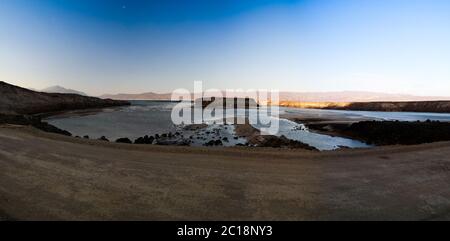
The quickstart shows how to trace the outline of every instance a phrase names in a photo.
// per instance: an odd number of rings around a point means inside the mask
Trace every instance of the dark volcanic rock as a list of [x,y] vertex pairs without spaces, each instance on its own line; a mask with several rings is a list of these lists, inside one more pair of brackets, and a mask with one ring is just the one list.
[[220,140],[212,140],[204,144],[204,146],[222,146],[223,144],[224,143]]
[[317,150],[317,149],[304,143],[286,138],[285,136],[277,137],[279,136],[265,135],[258,135],[249,139],[249,144],[259,147],[287,148],[297,148],[311,150]]
[[104,136],[103,136],[97,140],[105,141],[109,142],[109,140]]
[[188,125],[183,128],[184,130],[189,131],[195,131],[203,129],[207,127],[209,125],[205,124],[190,124],[192,125]]
[[175,139],[161,138],[157,140],[156,140],[155,144],[158,145],[162,145],[179,146],[187,146],[191,143],[190,142],[189,140],[181,139]]
[[117,143],[121,143],[132,144],[132,141],[128,138],[120,138],[115,141]]
[[139,138],[134,141],[134,144],[152,144],[155,138],[152,136],[150,136],[150,137],[146,135],[147,136],[141,137]]
[[335,123],[321,124],[307,124],[308,128],[322,133],[337,136],[356,139],[360,140],[369,144],[380,145],[409,145],[436,142],[439,141],[450,141],[450,122],[427,121],[423,122],[387,121],[363,121],[358,123],[348,124]]

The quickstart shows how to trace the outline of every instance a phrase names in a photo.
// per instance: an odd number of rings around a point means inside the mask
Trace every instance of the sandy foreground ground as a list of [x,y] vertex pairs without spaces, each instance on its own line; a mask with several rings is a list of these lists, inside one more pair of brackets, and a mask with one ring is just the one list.
[[117,144],[78,139],[41,132],[34,129],[15,126],[0,126],[0,220],[423,220],[450,219],[450,142],[412,146],[383,147],[367,150],[345,150],[323,153],[300,150],[248,148],[199,148]]

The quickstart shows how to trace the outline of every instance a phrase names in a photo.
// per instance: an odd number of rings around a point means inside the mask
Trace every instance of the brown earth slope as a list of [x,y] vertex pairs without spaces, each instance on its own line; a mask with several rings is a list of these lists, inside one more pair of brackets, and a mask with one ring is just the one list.
[[0,114],[36,114],[72,110],[94,108],[99,108],[126,105],[130,103],[129,102],[83,96],[75,94],[70,94],[48,93],[38,92],[12,85],[0,81]]

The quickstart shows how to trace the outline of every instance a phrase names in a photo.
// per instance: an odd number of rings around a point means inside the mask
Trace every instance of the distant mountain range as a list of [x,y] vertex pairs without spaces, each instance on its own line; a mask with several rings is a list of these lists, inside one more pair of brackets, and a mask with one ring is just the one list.
[[404,94],[392,94],[375,92],[357,91],[342,91],[338,92],[280,92],[280,100],[285,101],[317,102],[365,102],[388,101],[427,101],[446,100],[450,100],[450,96],[445,97],[441,96],[420,96]]
[[119,100],[170,100],[171,98],[171,94],[169,93],[165,93],[161,94],[150,92],[146,92],[148,93],[134,94],[106,94],[99,97],[103,98]]
[[[388,101],[427,101],[446,100],[450,100],[450,97],[434,96],[420,96],[401,94],[392,94],[372,92],[356,91],[342,91],[338,92],[280,92],[280,101],[312,102],[365,102]],[[134,94],[116,94],[114,95],[108,94],[100,96],[100,98],[107,98],[119,100],[171,100],[171,93],[162,93],[146,92],[148,93]],[[237,97],[245,97],[245,94],[237,94]]]
[[41,92],[52,93],[57,93],[72,94],[76,94],[80,95],[87,96],[87,94],[83,92],[71,89],[69,89],[59,86],[55,85],[57,86],[53,86],[40,90]]

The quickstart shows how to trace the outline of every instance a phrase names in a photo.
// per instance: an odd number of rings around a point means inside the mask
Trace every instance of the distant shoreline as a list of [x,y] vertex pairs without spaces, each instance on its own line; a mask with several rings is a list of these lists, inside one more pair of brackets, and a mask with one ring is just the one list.
[[[450,113],[450,101],[444,100],[439,101],[388,101],[366,102],[312,102],[290,101],[281,101],[278,103],[272,103],[273,106],[307,109],[345,110],[354,111],[366,111],[389,112],[410,112],[433,113]],[[131,100],[126,101],[142,101],[165,102],[181,102],[183,101],[178,101],[155,99],[137,99]]]
[[450,101],[414,101],[372,102],[307,102],[285,101],[281,101],[273,106],[307,109],[330,110],[364,111],[385,112],[407,112],[430,113],[441,113],[446,114],[450,113]]
[[130,100],[126,100],[130,102],[131,101],[131,102],[134,101],[145,101],[160,102],[173,102],[171,103],[184,102],[181,100],[166,100],[150,99],[130,99]]
[[317,109],[340,110],[363,111],[393,112],[411,112],[434,113],[450,113],[450,101],[413,101],[391,102],[302,102],[284,101],[280,101],[277,105],[281,107],[301,108],[310,109]]

